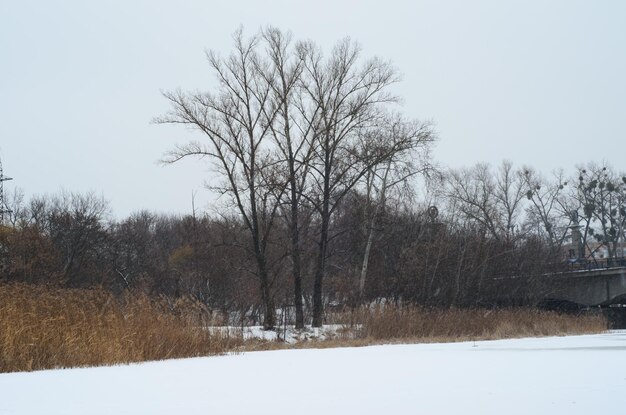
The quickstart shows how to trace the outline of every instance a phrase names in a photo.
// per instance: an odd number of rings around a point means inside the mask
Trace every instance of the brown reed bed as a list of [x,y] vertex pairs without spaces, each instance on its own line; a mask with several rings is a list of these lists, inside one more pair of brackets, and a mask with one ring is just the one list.
[[212,333],[202,328],[204,324],[195,310],[190,310],[188,305],[179,305],[150,299],[143,295],[118,298],[103,290],[66,289],[20,284],[0,284],[0,372],[25,371],[54,368],[106,365],[155,360],[221,354],[241,344],[241,338]]
[[320,348],[370,345],[388,343],[438,342],[599,333],[606,330],[608,321],[601,315],[578,315],[555,313],[528,308],[490,310],[478,309],[429,309],[411,306],[373,306],[327,315],[327,322],[343,326],[334,335],[322,340],[310,340],[292,344],[254,339],[244,342],[238,330],[210,330],[206,328],[216,323],[208,318],[210,313],[192,301],[172,301],[165,299],[151,299],[144,295],[127,295],[119,298],[104,290],[92,289],[62,289],[38,285],[16,284],[0,284],[0,372],[25,371],[55,368],[94,366],[188,357],[205,356],[233,352],[290,348]]
[[567,314],[540,310],[532,308],[492,309],[431,309],[412,306],[377,306],[373,307],[363,307],[349,313],[344,313],[335,317],[336,321],[358,327],[355,338],[375,341],[397,339],[412,339],[422,341],[457,341],[471,339],[480,339],[484,340],[510,338],[586,334],[604,332],[607,328],[606,318],[600,314]]
[[574,335],[602,333],[607,330],[607,320],[601,313],[567,314],[528,308],[500,309],[431,309],[412,306],[371,306],[327,315],[327,323],[342,326],[323,339],[315,338],[295,343],[250,339],[245,342],[241,350],[249,351],[312,348],[357,347],[384,344],[451,342],[531,337]]

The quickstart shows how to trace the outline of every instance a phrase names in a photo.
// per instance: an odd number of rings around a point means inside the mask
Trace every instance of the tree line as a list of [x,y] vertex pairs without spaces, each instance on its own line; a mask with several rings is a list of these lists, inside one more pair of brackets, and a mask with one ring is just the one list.
[[[581,168],[567,180],[561,172],[548,179],[529,168],[515,168],[506,161],[495,168],[481,163],[470,168],[442,170],[429,184],[425,197],[419,197],[401,187],[390,188],[382,200],[379,186],[368,191],[367,176],[337,204],[328,229],[329,234],[323,302],[326,307],[344,307],[378,301],[439,307],[488,305],[494,291],[499,290],[497,277],[525,274],[536,275],[554,270],[573,260],[570,255],[572,227],[579,229],[585,249],[578,261],[597,261],[602,250],[605,258],[623,258],[626,217],[626,176],[616,174],[610,166],[593,164]],[[25,200],[17,191],[9,201],[12,212],[0,230],[1,280],[71,287],[103,287],[117,293],[140,291],[149,295],[172,299],[188,297],[211,312],[262,323],[266,310],[249,226],[238,214],[212,216],[197,212],[187,215],[164,215],[143,211],[115,221],[107,202],[92,194],[62,194]],[[275,216],[275,224],[266,237],[267,294],[276,308],[295,308],[290,211],[282,209]],[[299,225],[300,286],[303,320],[311,322],[321,220],[313,209],[306,210]],[[438,216],[431,214],[436,204]]]
[[441,307],[484,305],[498,288],[496,276],[524,274],[535,275],[569,261],[596,260],[605,249],[607,258],[622,257],[626,218],[626,177],[607,165],[592,163],[578,168],[573,178],[561,172],[548,179],[530,167],[516,167],[506,161],[495,167],[486,164],[460,169],[436,168],[429,155],[436,135],[430,123],[409,119],[397,110],[399,99],[391,90],[401,77],[391,63],[378,58],[365,59],[357,43],[344,38],[327,55],[312,41],[294,41],[291,35],[270,27],[246,38],[241,30],[233,34],[234,50],[226,56],[207,51],[207,61],[216,81],[210,92],[165,92],[171,110],[155,121],[164,124],[181,124],[196,131],[196,140],[176,147],[162,160],[168,164],[192,156],[209,161],[215,173],[209,185],[220,197],[218,215],[194,212],[185,216],[169,216],[143,211],[121,220],[112,220],[107,202],[97,196],[66,193],[24,200],[17,192],[11,200],[11,214],[1,231],[2,280],[80,286],[103,286],[116,292],[139,290],[168,298],[190,297],[211,311],[258,320],[269,330],[277,324],[276,309],[293,309],[297,329],[310,320],[315,327],[323,324],[325,307],[342,307],[374,301],[389,301]]

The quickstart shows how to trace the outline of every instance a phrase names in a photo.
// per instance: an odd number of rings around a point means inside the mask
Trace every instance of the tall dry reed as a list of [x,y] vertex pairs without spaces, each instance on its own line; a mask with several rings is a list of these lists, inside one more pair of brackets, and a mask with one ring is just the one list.
[[450,341],[470,339],[497,339],[504,338],[597,333],[605,331],[607,327],[606,318],[599,314],[589,315],[572,315],[527,308],[486,310],[487,309],[449,309],[443,310],[414,307],[378,306],[362,308],[343,316],[343,322],[359,324],[358,338],[368,338],[376,340],[395,339],[411,339],[435,341]]
[[373,306],[327,316],[329,322],[344,325],[343,329],[323,341],[310,341],[289,345],[284,343],[251,341],[244,344],[240,335],[231,335],[229,330],[211,330],[206,327],[215,322],[206,320],[207,312],[192,302],[157,300],[140,295],[118,298],[103,290],[60,289],[38,285],[14,284],[0,284],[0,372],[23,371],[64,367],[92,366],[219,354],[232,350],[258,350],[291,347],[330,347],[355,346],[391,342],[425,342],[596,333],[607,330],[607,320],[601,315],[572,315],[528,309],[476,310],[440,310],[406,306]]
[[62,289],[21,284],[0,284],[0,372],[23,371],[63,367],[90,366],[219,354],[241,343],[241,339],[209,332],[205,330],[196,310],[152,300],[144,296],[129,296],[119,299],[104,290]]

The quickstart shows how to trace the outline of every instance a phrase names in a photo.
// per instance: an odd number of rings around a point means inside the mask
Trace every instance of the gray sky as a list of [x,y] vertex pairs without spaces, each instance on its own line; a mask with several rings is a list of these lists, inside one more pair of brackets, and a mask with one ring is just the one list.
[[377,55],[393,61],[405,78],[398,90],[404,99],[403,110],[410,117],[434,120],[440,139],[434,154],[438,164],[456,167],[487,161],[497,163],[506,158],[517,164],[530,164],[545,172],[591,160],[605,160],[624,171],[626,103],[626,1],[439,1],[221,1],[99,1],[0,1],[0,153],[6,174],[15,178],[6,188],[21,187],[28,195],[66,191],[94,191],[108,199],[117,217],[142,209],[182,213],[191,211],[191,191],[199,190],[197,203],[204,206],[211,198],[201,185],[212,176],[203,162],[188,160],[174,166],[162,167],[156,161],[174,144],[192,136],[180,127],[152,125],[149,121],[169,108],[159,91],[174,89],[203,89],[213,82],[204,57],[204,48],[229,53],[232,33],[240,24],[250,33],[267,24],[292,31],[296,38],[311,38],[327,49],[338,39],[348,35],[362,44],[365,56]]

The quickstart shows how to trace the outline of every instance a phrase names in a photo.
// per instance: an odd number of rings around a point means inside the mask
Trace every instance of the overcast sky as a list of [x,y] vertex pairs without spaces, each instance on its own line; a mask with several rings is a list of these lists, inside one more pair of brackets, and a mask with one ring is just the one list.
[[0,0],[0,155],[6,174],[15,178],[6,188],[22,187],[27,196],[60,191],[94,191],[109,200],[117,217],[142,209],[180,213],[190,212],[192,191],[198,190],[197,204],[206,205],[211,199],[202,184],[212,176],[202,161],[187,160],[175,166],[161,166],[156,163],[173,144],[193,137],[180,127],[152,125],[150,120],[169,109],[160,91],[178,88],[201,89],[212,85],[203,50],[207,49],[229,53],[232,33],[240,24],[250,33],[268,24],[293,32],[295,38],[311,38],[328,50],[335,41],[347,35],[363,44],[364,56],[376,55],[393,61],[404,77],[398,90],[404,99],[403,111],[408,117],[433,120],[440,138],[433,156],[440,165],[458,167],[482,161],[498,163],[503,159],[534,166],[545,172],[590,160],[607,161],[623,171],[626,146],[626,1],[502,1],[266,1],[23,1]]

